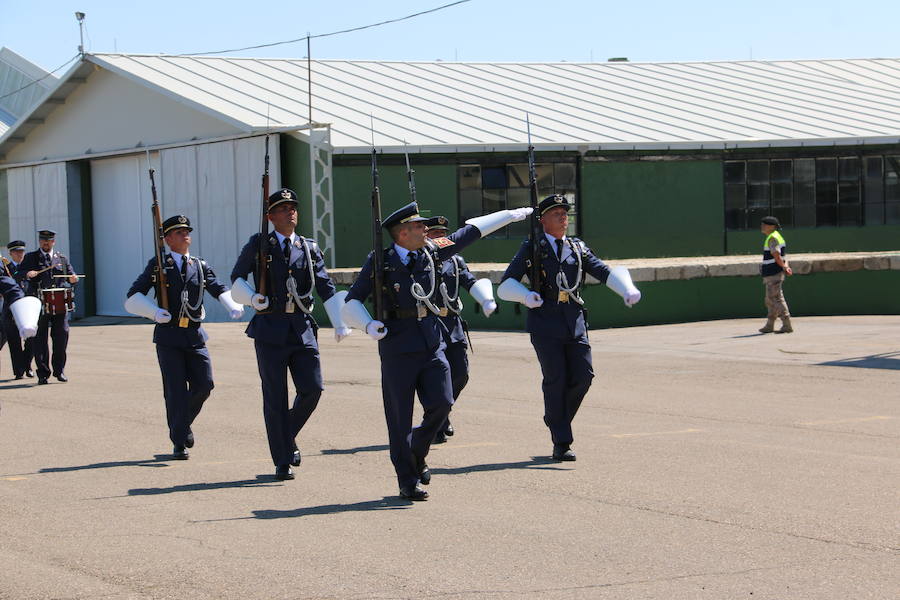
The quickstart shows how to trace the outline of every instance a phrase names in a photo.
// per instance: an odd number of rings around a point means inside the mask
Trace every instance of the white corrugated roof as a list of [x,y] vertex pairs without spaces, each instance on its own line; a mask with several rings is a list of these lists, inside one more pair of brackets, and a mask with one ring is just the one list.
[[[421,151],[521,148],[526,140],[524,116],[530,113],[533,141],[537,147],[684,148],[767,145],[897,143],[900,136],[900,59],[857,59],[845,60],[755,61],[672,63],[489,63],[312,60],[313,121],[332,124],[332,143],[338,152],[365,152],[371,145],[370,115],[374,116],[376,146],[391,148],[407,143]],[[307,60],[104,54],[87,56],[90,61],[254,132],[308,123]]]

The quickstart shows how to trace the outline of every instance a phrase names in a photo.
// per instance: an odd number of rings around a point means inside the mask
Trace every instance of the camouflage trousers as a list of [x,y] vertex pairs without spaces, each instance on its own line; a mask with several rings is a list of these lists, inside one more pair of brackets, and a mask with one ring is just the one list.
[[777,274],[763,277],[763,282],[765,286],[765,304],[768,311],[766,316],[770,319],[774,319],[786,317],[790,317],[790,313],[782,289],[785,276],[783,272]]

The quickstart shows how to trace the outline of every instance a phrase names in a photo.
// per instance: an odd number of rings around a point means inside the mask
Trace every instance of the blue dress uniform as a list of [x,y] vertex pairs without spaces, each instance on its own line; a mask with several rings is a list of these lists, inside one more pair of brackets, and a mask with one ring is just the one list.
[[[172,319],[165,323],[156,323],[153,336],[162,377],[169,436],[175,448],[175,459],[188,459],[187,449],[195,444],[191,427],[214,387],[210,357],[206,344],[209,337],[202,327],[204,291],[217,299],[228,289],[218,278],[206,262],[198,257],[166,253],[163,259],[167,284],[168,309]],[[153,256],[127,292],[128,299],[138,293],[145,295],[156,286],[157,259]],[[165,233],[180,227],[191,229],[189,220],[183,214],[165,220],[162,227]]]
[[[32,342],[32,347],[39,384],[46,384],[51,374],[62,382],[68,381],[64,371],[67,358],[66,354],[69,335],[69,314],[67,310],[62,314],[42,314],[39,320],[38,331]],[[41,299],[41,290],[53,288],[71,288],[72,284],[65,278],[56,275],[73,275],[74,271],[67,257],[51,249],[49,254],[40,249],[25,254],[19,268],[20,275],[24,277],[27,272],[46,270],[31,279],[25,279],[27,283],[26,293]],[[42,230],[38,232],[40,240],[55,240],[55,232],[51,230]],[[52,341],[52,357],[49,346],[48,334]]]
[[[9,308],[9,303],[4,302],[0,321],[5,339],[8,345],[14,378],[18,380],[26,376],[33,378],[34,374],[31,368],[32,356],[32,339],[22,341],[16,324]],[[24,292],[25,286],[23,279],[24,273],[19,270],[19,265],[4,258],[2,273],[14,279]],[[6,245],[10,251],[25,249],[25,242],[17,240]]]
[[[263,395],[263,411],[270,452],[278,479],[293,479],[288,465],[300,465],[300,455],[295,439],[316,408],[324,388],[317,337],[318,325],[311,314],[313,288],[324,302],[335,296],[336,288],[327,272],[322,251],[314,241],[295,234],[292,241],[274,231],[268,233],[268,267],[267,288],[268,308],[256,313],[245,332],[254,342]],[[260,233],[252,236],[243,248],[231,273],[232,282],[239,278],[247,281],[249,273],[256,273]],[[268,210],[284,202],[298,203],[294,191],[284,189],[269,196]],[[296,392],[292,406],[288,408],[288,390],[286,374],[289,370]]]
[[[407,265],[404,261],[406,250],[395,245],[384,250],[384,294],[386,309],[385,322],[387,335],[378,342],[381,361],[383,403],[389,438],[391,460],[395,469],[401,490],[413,489],[423,477],[424,462],[436,433],[443,425],[453,405],[453,390],[449,365],[445,354],[447,329],[436,314],[426,308],[413,296],[411,288],[417,283],[425,290],[433,292],[430,299],[435,306],[439,306],[438,293],[431,280],[439,275],[433,272],[440,264],[481,237],[481,231],[473,225],[467,225],[447,237],[436,240],[426,240],[426,246],[415,253]],[[371,252],[346,299],[364,302],[373,292],[373,260]],[[419,216],[414,202],[385,218],[383,225],[388,229],[397,223],[425,220]],[[422,423],[417,428],[412,427],[413,407],[416,392],[424,410]]]
[[[539,292],[544,301],[542,306],[528,310],[526,326],[542,370],[543,379],[542,386],[545,410],[544,421],[550,431],[554,447],[554,458],[561,458],[573,441],[572,422],[591,384],[594,375],[588,333],[588,324],[584,307],[577,300],[580,290],[566,291],[560,289],[558,274],[564,273],[564,287],[570,288],[587,273],[606,284],[610,271],[606,264],[595,256],[583,241],[570,237],[562,240],[561,259],[546,234],[539,239],[542,276],[542,286]],[[502,277],[501,284],[508,279],[519,281],[527,274],[532,254],[530,240],[525,240]],[[553,207],[552,202],[545,206],[546,201],[556,197],[552,196],[541,203],[540,214]]]

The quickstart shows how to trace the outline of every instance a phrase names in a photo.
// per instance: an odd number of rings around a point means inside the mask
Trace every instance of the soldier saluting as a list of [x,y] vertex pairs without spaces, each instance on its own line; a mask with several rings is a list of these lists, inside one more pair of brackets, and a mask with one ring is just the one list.
[[[323,253],[315,241],[304,238],[295,232],[298,222],[298,197],[294,191],[284,188],[268,197],[266,209],[266,231],[254,234],[243,248],[231,273],[234,299],[257,310],[246,331],[247,335],[253,337],[263,394],[263,411],[271,457],[276,467],[275,477],[279,480],[295,479],[291,466],[300,466],[301,454],[295,439],[316,408],[324,388],[317,339],[318,326],[312,315],[314,289],[324,302],[324,307],[334,328],[337,342],[351,333],[339,316],[345,292],[338,293],[325,267]],[[296,391],[292,406],[288,406],[287,371],[291,374]],[[254,274],[256,290],[247,282],[250,273]],[[262,278],[258,275],[263,266],[267,275]],[[267,290],[266,294],[259,293],[260,288]],[[268,231],[269,222],[274,230]]]
[[[42,290],[71,287],[75,285],[78,281],[69,259],[54,249],[56,232],[52,230],[47,229],[38,231],[39,249],[25,254],[19,267],[19,273],[25,273],[28,294],[40,298]],[[66,353],[69,335],[69,310],[64,310],[57,314],[42,314],[39,319],[38,330],[32,345],[39,385],[47,384],[51,374],[61,382],[69,381],[64,371],[67,358]],[[48,337],[48,333],[53,345],[51,358]]]
[[[163,221],[160,232],[171,252],[159,255],[163,269],[158,269],[158,258],[154,256],[128,291],[124,307],[130,313],[148,318],[156,323],[153,336],[162,377],[169,435],[174,446],[173,455],[176,460],[186,460],[190,457],[187,448],[193,447],[195,441],[192,425],[214,387],[210,357],[206,344],[208,336],[201,326],[204,315],[203,305],[204,293],[209,293],[225,307],[232,319],[239,319],[243,313],[243,307],[232,300],[230,292],[204,260],[189,254],[192,228],[189,219],[183,215],[177,215]],[[156,289],[157,302],[146,295],[152,287]]]
[[[453,395],[441,324],[437,280],[440,263],[479,239],[513,222],[523,220],[532,212],[531,208],[504,210],[468,220],[465,226],[446,237],[431,240],[426,237],[425,218],[420,216],[417,204],[413,202],[387,216],[382,225],[391,235],[394,243],[387,249],[376,248],[370,254],[348,296],[342,312],[346,323],[365,332],[378,342],[381,362],[383,400],[389,438],[391,459],[397,475],[401,497],[415,501],[425,500],[429,496],[418,484],[428,485],[432,476],[425,461],[433,439],[446,420],[453,403]],[[385,321],[373,319],[363,303],[371,295],[384,300]],[[413,403],[417,392],[424,411],[422,423],[416,428],[412,427]],[[376,253],[383,253],[384,273],[375,273]],[[374,281],[382,281],[382,290],[375,290]]]
[[[627,270],[621,267],[611,270],[593,254],[586,244],[577,238],[567,236],[569,203],[565,196],[555,194],[540,201],[537,214],[543,232],[536,241],[525,240],[505,272],[497,291],[500,299],[524,304],[528,309],[526,329],[531,335],[531,340],[543,373],[544,421],[550,431],[553,444],[552,458],[559,461],[573,461],[577,459],[570,447],[573,441],[572,422],[593,380],[591,349],[588,338],[586,314],[580,292],[586,274],[590,274],[622,297],[628,307],[640,301],[641,294],[633,285]],[[520,281],[527,273],[537,273],[529,291]],[[539,262],[537,271],[532,269],[531,262],[536,254]]]

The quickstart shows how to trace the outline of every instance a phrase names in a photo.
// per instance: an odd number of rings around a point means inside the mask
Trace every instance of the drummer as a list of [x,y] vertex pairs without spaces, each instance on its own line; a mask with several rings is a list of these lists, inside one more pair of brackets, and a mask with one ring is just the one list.
[[[33,350],[39,385],[47,384],[51,374],[60,382],[69,381],[64,371],[66,360],[66,351],[69,333],[69,313],[71,302],[71,287],[79,281],[67,257],[54,250],[56,231],[47,229],[38,231],[39,249],[25,254],[18,272],[24,274],[28,285],[25,292],[44,301],[45,309],[38,322],[38,330],[33,342]],[[51,297],[57,294],[45,290],[60,290],[63,295],[69,302],[47,310],[48,304],[44,296]],[[53,343],[52,358],[49,351],[48,334]]]

